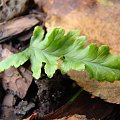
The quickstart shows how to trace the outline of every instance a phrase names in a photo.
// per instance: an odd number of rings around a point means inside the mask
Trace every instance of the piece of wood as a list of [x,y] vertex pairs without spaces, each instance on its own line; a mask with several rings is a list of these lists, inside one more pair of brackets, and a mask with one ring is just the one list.
[[0,43],[6,40],[7,39],[9,39],[21,33],[31,29],[33,27],[39,23],[39,20],[35,18],[35,17],[31,15],[29,15],[20,17],[17,18],[7,22],[0,25]]
[[[43,9],[47,14],[47,19],[45,24],[48,30],[52,28],[53,27],[59,26],[63,28],[67,31],[67,30],[78,29],[81,31],[81,34],[86,35],[89,41],[93,43],[95,39],[98,43],[106,44],[110,46],[111,50],[111,52],[117,54],[115,53],[120,54],[120,46],[119,48],[120,42],[120,14],[120,1],[118,0],[109,0],[111,1],[105,0],[75,0],[77,1],[71,0],[65,0],[67,1],[62,0],[58,1],[59,0],[51,0],[53,1],[46,0],[46,2],[35,0],[40,7],[42,3]],[[115,83],[103,82],[98,82],[94,80],[91,80],[87,77],[86,73],[76,72],[77,71],[73,71],[68,73],[68,74],[73,80],[77,81],[78,85],[82,87],[85,90],[96,96],[101,98],[108,102],[120,104],[120,83],[119,81],[113,82]]]
[[0,22],[2,22],[10,19],[21,14],[26,11],[28,7],[28,3],[31,1],[32,2],[31,0],[0,0]]

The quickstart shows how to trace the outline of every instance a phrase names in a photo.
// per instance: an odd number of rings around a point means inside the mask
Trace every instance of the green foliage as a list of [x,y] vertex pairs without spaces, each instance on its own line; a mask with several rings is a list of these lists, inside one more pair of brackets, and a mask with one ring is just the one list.
[[95,44],[91,44],[86,47],[85,48],[86,37],[84,36],[80,36],[80,32],[77,30],[70,31],[66,35],[64,30],[60,28],[55,28],[47,33],[44,39],[44,31],[40,26],[36,26],[34,30],[33,35],[30,42],[30,46],[25,50],[17,54],[14,54],[4,60],[0,62],[0,72],[5,71],[3,70],[7,69],[12,66],[16,67],[16,68],[23,64],[30,58],[31,66],[32,64],[31,69],[33,73],[33,77],[37,79],[41,78],[40,77],[42,64],[45,63],[45,73],[49,76],[47,77],[52,77],[55,72],[58,68],[58,60],[62,60],[62,64],[60,68],[62,72],[62,73],[66,73],[70,70],[75,70],[79,71],[83,70],[87,70],[90,77],[100,81],[109,81],[120,80],[120,56],[118,55],[113,55],[109,53],[109,47],[105,45],[103,45],[99,47]]

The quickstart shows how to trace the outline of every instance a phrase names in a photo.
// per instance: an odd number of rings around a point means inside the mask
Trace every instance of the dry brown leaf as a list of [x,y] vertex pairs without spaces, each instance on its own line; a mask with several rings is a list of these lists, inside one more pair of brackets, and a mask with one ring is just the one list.
[[99,82],[95,80],[89,79],[87,74],[85,72],[71,71],[69,73],[68,71],[68,76],[69,74],[70,78],[75,80],[79,86],[83,87],[83,89],[89,92],[93,95],[101,98],[102,99],[103,99],[108,102],[113,103],[120,104],[120,82],[118,81],[113,82],[115,83],[105,82]]
[[[120,54],[120,46],[119,48],[120,43],[119,38],[120,40],[120,27],[119,29],[120,23],[120,1],[118,0],[109,0],[111,1],[105,0],[75,0],[77,1],[71,0],[46,0],[44,3],[40,1],[36,0],[35,0],[36,2],[40,7],[42,3],[43,10],[47,13],[48,17],[45,24],[47,28],[47,29],[51,29],[52,27],[59,26],[63,27],[66,30],[77,29],[81,30],[81,33],[87,36],[90,41],[90,42],[94,42],[94,40],[98,41],[98,43],[106,44],[110,46],[112,49],[111,48],[112,53],[115,53]],[[94,80],[90,80],[86,75],[86,73],[76,72],[77,71],[73,71],[68,73],[69,76],[78,83],[79,86],[83,87],[83,89],[91,93],[95,96],[97,96],[103,99],[108,102],[120,104],[120,83],[119,81],[113,82],[115,83],[103,82],[101,83]]]
[[76,0],[76,2],[73,1],[75,0],[66,0],[68,1],[60,0],[62,1],[53,0],[53,2],[51,2],[48,0],[48,2],[47,3],[43,5],[44,10],[47,14],[49,16],[46,22],[46,26],[48,30],[49,29],[56,26],[60,26],[64,28],[66,30],[76,29],[80,29],[82,34],[85,34],[88,38],[90,40],[96,40],[102,43],[110,45],[111,49],[112,47],[112,52],[116,53],[120,53],[120,49],[119,47],[120,41],[119,43],[120,35],[120,30],[118,26],[120,26],[120,18],[119,14],[120,8],[120,1],[118,0],[113,1],[115,2],[110,1],[114,4],[110,5],[105,5],[97,3],[96,0],[83,0],[85,1],[80,0]]
[[[32,75],[32,73],[28,70],[23,67],[21,67],[17,69],[13,67],[10,68],[6,70],[5,71],[2,76],[2,83],[5,90],[11,90],[9,91],[13,92],[14,95],[18,95],[20,98],[24,98],[31,83],[33,78]],[[2,58],[8,57],[11,53],[12,54],[8,49],[3,49],[2,56]]]
[[2,104],[4,106],[11,107],[15,104],[15,100],[14,95],[7,93],[4,97]]

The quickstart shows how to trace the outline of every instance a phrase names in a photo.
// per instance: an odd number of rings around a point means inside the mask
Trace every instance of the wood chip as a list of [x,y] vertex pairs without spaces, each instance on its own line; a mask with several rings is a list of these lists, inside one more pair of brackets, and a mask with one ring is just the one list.
[[7,39],[9,39],[17,35],[30,29],[39,23],[39,20],[38,20],[34,17],[31,15],[26,15],[28,16],[23,16],[12,20],[7,22],[0,25],[0,43]]

